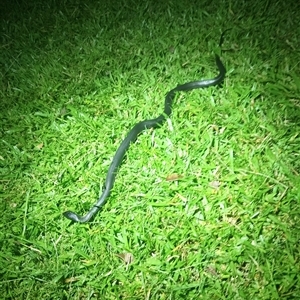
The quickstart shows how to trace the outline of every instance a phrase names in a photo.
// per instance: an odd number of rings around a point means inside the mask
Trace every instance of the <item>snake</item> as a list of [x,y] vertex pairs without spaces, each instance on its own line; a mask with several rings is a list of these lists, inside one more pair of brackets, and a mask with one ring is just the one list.
[[[160,127],[172,113],[172,105],[177,92],[190,91],[195,89],[206,88],[212,86],[219,85],[223,80],[225,78],[226,70],[218,54],[215,54],[215,62],[219,72],[217,76],[211,79],[206,79],[188,82],[177,86],[171,90],[166,94],[163,113],[158,116],[157,118],[144,120],[134,125],[120,145],[115,154],[109,167],[101,195],[97,201],[88,212],[87,214],[83,216],[71,211],[67,211],[63,213],[64,216],[74,222],[85,223],[93,219],[97,213],[106,202],[113,188],[118,170],[121,165],[125,155],[129,148],[131,143],[134,143],[141,132],[148,129]],[[222,46],[224,33],[228,30],[227,28],[221,35],[219,46],[220,48]]]

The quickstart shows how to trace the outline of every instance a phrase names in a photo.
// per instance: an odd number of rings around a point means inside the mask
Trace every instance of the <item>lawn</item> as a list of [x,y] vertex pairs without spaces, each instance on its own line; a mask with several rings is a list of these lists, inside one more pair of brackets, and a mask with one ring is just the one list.
[[[0,162],[1,228],[0,283],[1,299],[300,299],[300,51],[300,4],[296,1],[186,1],[136,1],[132,0],[38,1],[5,0],[1,5],[0,100]],[[218,86],[178,93],[174,102],[172,114],[160,128],[145,130],[131,146],[118,173],[114,187],[106,204],[90,223],[73,223],[62,215],[69,209],[84,216],[101,194],[106,175],[114,153],[131,128],[139,121],[155,118],[163,112],[165,94],[178,85],[189,81],[212,78],[218,74],[213,53],[219,53],[227,71],[224,82]],[[221,33],[227,29],[221,50],[218,46]]]

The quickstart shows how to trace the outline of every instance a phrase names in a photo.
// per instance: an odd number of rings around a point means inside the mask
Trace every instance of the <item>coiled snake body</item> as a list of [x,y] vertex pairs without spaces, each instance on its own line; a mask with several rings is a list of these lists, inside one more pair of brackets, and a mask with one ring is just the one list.
[[[172,105],[176,92],[185,91],[190,91],[194,89],[209,87],[221,83],[225,76],[226,70],[219,56],[216,53],[215,58],[219,73],[215,78],[197,81],[194,81],[179,85],[167,93],[165,99],[164,112],[155,119],[145,120],[138,123],[131,129],[126,137],[121,143],[114,156],[108,171],[103,189],[103,192],[99,199],[85,216],[81,216],[73,212],[69,211],[64,212],[64,216],[75,222],[81,222],[81,223],[90,221],[105,203],[113,187],[116,178],[117,172],[130,145],[130,143],[134,142],[142,131],[152,128],[156,128],[160,126],[172,112]],[[219,46],[222,46],[224,31],[221,36]]]

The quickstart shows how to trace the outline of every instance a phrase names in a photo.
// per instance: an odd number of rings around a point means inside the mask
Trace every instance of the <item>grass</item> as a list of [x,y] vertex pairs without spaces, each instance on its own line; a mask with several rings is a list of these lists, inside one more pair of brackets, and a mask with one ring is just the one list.
[[[1,15],[2,40],[0,60],[1,66],[1,142],[0,146],[1,182],[1,288],[2,299],[248,299],[300,299],[299,215],[300,125],[299,4],[294,1],[261,2],[239,1],[166,1],[158,4],[153,1],[87,1],[65,1],[15,1],[2,4]],[[178,84],[202,78],[211,78],[217,73],[213,55],[221,33],[226,28],[232,28],[225,36],[222,58],[227,68],[227,76],[222,86],[178,94],[171,117],[160,129],[145,131],[131,147],[117,177],[116,183],[108,202],[92,223],[72,224],[61,215],[66,209],[85,214],[100,194],[110,162],[119,144],[134,124],[141,120],[155,117],[162,112],[165,94]]]

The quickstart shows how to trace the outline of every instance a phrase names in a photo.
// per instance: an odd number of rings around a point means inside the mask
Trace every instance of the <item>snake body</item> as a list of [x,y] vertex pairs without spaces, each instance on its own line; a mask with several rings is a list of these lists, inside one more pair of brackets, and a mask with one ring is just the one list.
[[[164,112],[155,119],[144,120],[136,124],[129,132],[126,137],[121,143],[114,156],[108,171],[102,193],[99,199],[85,216],[81,216],[73,212],[69,211],[64,212],[65,217],[75,222],[79,222],[83,223],[91,220],[106,202],[114,185],[118,169],[120,166],[126,153],[129,148],[131,143],[135,141],[141,132],[147,129],[160,127],[165,122],[166,118],[171,115],[173,101],[177,92],[186,91],[190,91],[194,89],[205,88],[211,86],[220,84],[223,80],[226,74],[226,70],[219,56],[216,53],[215,59],[219,74],[215,78],[189,82],[178,86],[168,92],[165,98]],[[222,45],[224,31],[220,40],[219,46]]]

